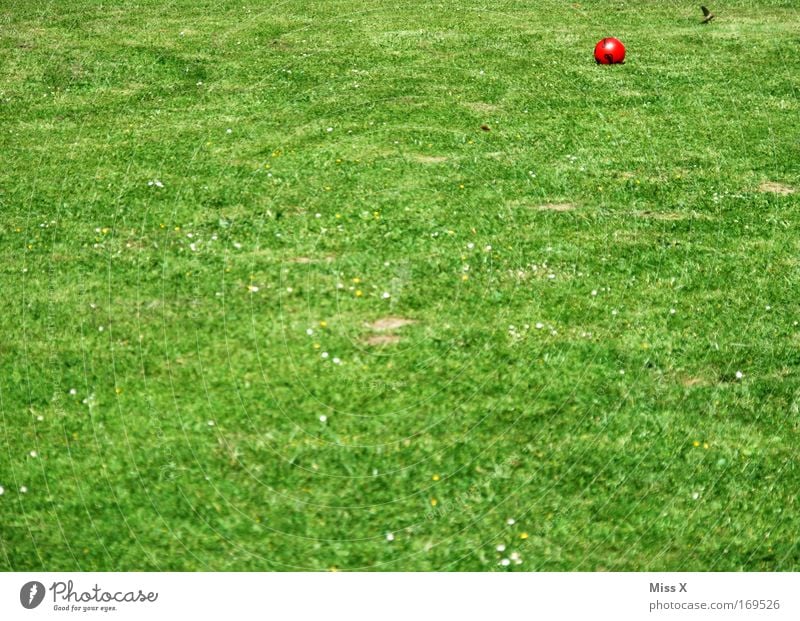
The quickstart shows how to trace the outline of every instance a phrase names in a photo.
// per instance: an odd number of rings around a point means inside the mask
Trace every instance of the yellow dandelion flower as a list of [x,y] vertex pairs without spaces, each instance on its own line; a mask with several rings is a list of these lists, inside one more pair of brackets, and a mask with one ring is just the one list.
[[435,507],[438,503],[438,500],[435,498],[431,498],[430,501],[430,505]]
[[698,441],[694,441],[693,444],[694,447],[698,447],[700,446],[700,442]]
[[438,481],[440,480],[440,476],[439,474],[435,474],[432,476],[432,480],[434,481]]
[[318,349],[322,346],[318,343],[314,343],[313,346],[314,349]]
[[467,281],[469,277],[468,276],[467,274],[463,274],[461,278],[462,281]]
[[704,443],[703,446],[704,449],[709,449],[709,445],[708,443]]
[[352,279],[352,282],[355,284],[359,284],[361,281],[361,279],[357,277],[356,277]]
[[355,292],[355,296],[357,297],[361,297],[363,294],[364,293],[360,290],[356,290]]
[[121,387],[116,387],[115,389],[115,393],[118,395],[122,394],[123,390]]
[[529,536],[527,532],[522,532],[519,537],[524,540],[528,538]]
[[324,321],[320,321],[319,324],[320,327],[323,328],[327,327],[327,322],[323,320]]

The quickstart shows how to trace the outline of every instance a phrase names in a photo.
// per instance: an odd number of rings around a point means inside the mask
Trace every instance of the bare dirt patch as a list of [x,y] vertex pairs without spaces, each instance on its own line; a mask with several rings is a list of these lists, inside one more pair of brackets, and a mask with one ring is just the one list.
[[415,161],[426,164],[438,164],[446,162],[449,158],[442,156],[434,156],[420,155],[416,155],[412,157]]
[[692,216],[689,214],[678,212],[642,211],[638,211],[633,213],[638,217],[664,221],[681,221]]
[[565,212],[574,210],[578,207],[574,204],[570,203],[546,203],[548,204],[538,205],[537,210],[544,211]]
[[366,326],[375,331],[387,331],[397,329],[415,323],[415,321],[411,319],[395,316],[386,316],[388,317],[381,318]]
[[772,193],[784,196],[792,194],[796,191],[794,188],[788,185],[776,182],[764,182],[759,187],[759,191],[766,193]]
[[687,388],[706,385],[708,383],[705,379],[698,377],[686,377],[681,380],[682,385]]
[[395,344],[400,342],[401,338],[397,335],[385,334],[379,335],[374,335],[366,339],[366,344],[371,346],[375,346]]
[[320,258],[315,258],[303,256],[293,257],[288,260],[289,263],[302,264],[307,264],[323,262],[330,262],[334,260],[334,256],[328,256]]

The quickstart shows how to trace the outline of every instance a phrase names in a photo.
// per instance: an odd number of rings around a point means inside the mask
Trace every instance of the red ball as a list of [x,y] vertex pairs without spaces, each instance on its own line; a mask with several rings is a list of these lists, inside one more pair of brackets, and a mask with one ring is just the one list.
[[612,37],[602,39],[595,45],[594,54],[595,59],[598,64],[616,64],[624,62],[626,51],[625,47],[621,41]]

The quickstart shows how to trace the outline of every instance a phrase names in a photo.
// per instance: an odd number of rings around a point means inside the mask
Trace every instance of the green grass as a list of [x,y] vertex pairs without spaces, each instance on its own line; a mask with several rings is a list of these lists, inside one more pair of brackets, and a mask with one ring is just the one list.
[[[188,1],[0,1],[0,472],[0,568],[7,570],[505,570],[497,561],[516,550],[524,562],[510,570],[800,570],[799,360],[800,195],[764,190],[800,188],[800,11],[795,0],[725,1],[713,7],[719,18],[705,27],[692,2],[388,0]],[[629,47],[626,65],[599,68],[590,57],[597,39],[617,35]],[[366,325],[391,315],[415,322],[382,334]]]

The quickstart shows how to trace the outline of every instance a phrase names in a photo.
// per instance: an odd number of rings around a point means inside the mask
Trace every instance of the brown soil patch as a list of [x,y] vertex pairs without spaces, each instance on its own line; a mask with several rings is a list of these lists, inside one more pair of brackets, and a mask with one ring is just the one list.
[[679,212],[668,212],[646,211],[639,211],[634,214],[639,217],[665,221],[677,221],[685,219],[690,215]]
[[375,335],[368,338],[365,341],[367,345],[374,346],[396,344],[402,339],[396,335],[382,334],[384,335]]
[[778,194],[783,196],[792,194],[796,191],[794,188],[785,184],[780,183],[776,182],[764,182],[758,187],[761,192]]
[[547,211],[564,212],[571,211],[577,208],[576,204],[568,203],[546,203],[548,204],[539,205],[537,209],[543,211]]
[[366,325],[371,329],[377,331],[385,331],[392,330],[406,326],[416,322],[413,320],[396,316],[388,316],[377,320],[371,324]]
[[691,377],[687,378],[684,378],[681,382],[683,386],[689,388],[697,386],[705,385],[707,383],[704,379],[697,377]]

